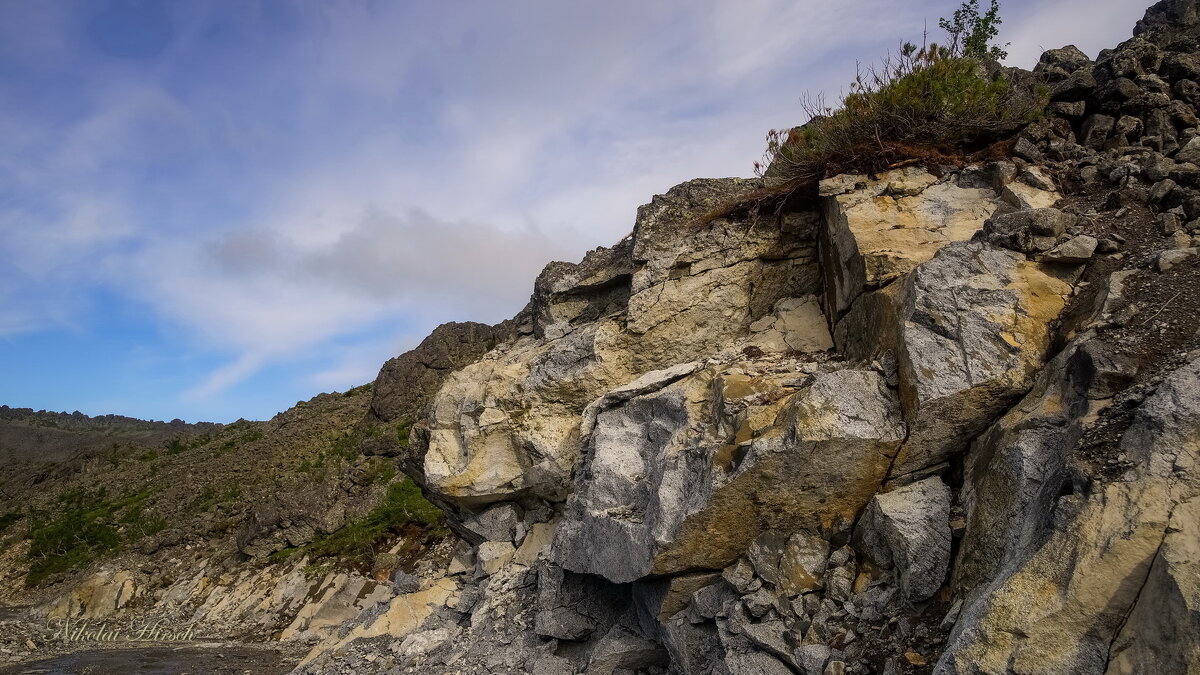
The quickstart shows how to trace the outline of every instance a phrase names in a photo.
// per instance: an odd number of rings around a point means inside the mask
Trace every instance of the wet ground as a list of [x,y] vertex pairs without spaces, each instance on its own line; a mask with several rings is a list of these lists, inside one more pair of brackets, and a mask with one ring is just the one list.
[[296,664],[296,659],[271,648],[248,645],[193,646],[151,646],[122,649],[102,649],[79,652],[16,665],[0,666],[0,675],[42,674],[47,675],[244,675],[280,675],[290,672]]

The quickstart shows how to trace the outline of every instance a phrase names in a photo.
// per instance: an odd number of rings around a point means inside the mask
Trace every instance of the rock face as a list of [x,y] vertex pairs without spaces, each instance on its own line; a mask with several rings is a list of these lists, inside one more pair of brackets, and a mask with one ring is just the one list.
[[[1029,523],[1021,531],[1041,528],[1040,536],[1007,537],[1019,544],[1006,553],[991,580],[975,588],[938,669],[944,672],[1105,672],[1186,672],[1194,666],[1197,653],[1192,580],[1176,580],[1184,548],[1196,546],[1180,519],[1193,511],[1200,484],[1191,472],[1200,451],[1200,361],[1196,360],[1171,373],[1155,393],[1135,409],[1132,423],[1119,441],[1120,449],[1133,464],[1122,478],[1089,493],[1058,498],[1070,527],[1047,528],[1048,523]],[[1019,502],[1012,505],[999,493],[975,504],[979,511],[1006,510],[1010,519],[1035,519],[1037,511],[1016,512],[1022,502],[1029,504],[1028,492],[1013,495]],[[1013,415],[1037,415],[1040,408],[1031,401],[1028,411],[1015,411]],[[991,464],[988,471],[1012,474],[1007,465]],[[1041,448],[1042,455],[1061,452],[1061,445]],[[1155,630],[1165,621],[1171,625],[1164,634]],[[1161,645],[1162,653],[1148,653]],[[973,544],[970,534],[963,544]],[[990,480],[981,473],[976,480]]]
[[1050,347],[1050,324],[1063,309],[1072,288],[1052,270],[1026,260],[1026,256],[982,242],[965,242],[948,246],[901,281],[862,297],[838,327],[836,336],[849,357],[866,358],[891,353],[896,360],[905,419],[909,426],[908,435],[890,474],[900,477],[935,467],[963,448],[1010,402],[1029,388]]
[[[951,574],[954,531],[962,537],[965,490],[955,466],[973,466],[970,448],[1006,410],[1034,387],[1052,354],[1052,329],[1100,239],[1073,232],[1074,218],[1043,205],[1059,200],[1050,183],[1033,168],[1000,162],[935,176],[911,168],[878,178],[840,177],[826,182],[823,207],[783,209],[772,215],[701,217],[755,185],[735,180],[688,182],[640,209],[635,233],[612,248],[593,251],[579,264],[553,263],[540,275],[527,313],[513,321],[514,333],[474,362],[447,374],[413,429],[409,469],[434,498],[446,504],[475,547],[469,560],[450,563],[448,575],[472,575],[449,614],[435,610],[412,636],[412,645],[439,644],[441,631],[466,629],[463,652],[435,646],[410,663],[475,663],[481,672],[654,671],[667,665],[683,673],[842,672],[871,653],[891,653],[878,668],[935,661],[954,618],[921,618],[930,604],[963,587],[966,572]],[[482,605],[508,618],[504,629],[482,618]],[[971,589],[996,576],[980,563]],[[906,617],[900,634],[882,628],[896,616]],[[1117,312],[1116,296],[1098,304]],[[978,510],[965,529],[977,533]]]
[[822,282],[815,261],[817,214],[803,212],[777,217],[716,218],[702,223],[700,217],[757,186],[752,180],[691,180],[641,208],[633,236],[613,248],[594,251],[580,264],[553,263],[540,275],[532,302],[532,326],[482,359],[449,375],[433,400],[418,452],[423,452],[422,481],[436,496],[473,508],[492,502],[529,496],[560,502],[570,493],[570,475],[580,455],[579,415],[592,400],[644,373],[751,343],[761,351],[822,351],[831,345],[815,296]]

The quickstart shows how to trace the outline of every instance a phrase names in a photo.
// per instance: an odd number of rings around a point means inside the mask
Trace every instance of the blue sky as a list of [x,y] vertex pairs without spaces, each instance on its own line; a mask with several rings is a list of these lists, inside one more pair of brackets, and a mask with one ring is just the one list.
[[[187,421],[265,418],[321,391],[341,390],[372,380],[384,360],[414,345],[444,320],[502,321],[524,306],[539,268],[552,259],[572,260],[629,232],[637,206],[682,180],[702,176],[750,175],[767,129],[799,123],[798,97],[807,90],[836,96],[853,76],[856,59],[869,63],[955,9],[953,0],[679,0],[382,2],[342,1],[0,0],[0,404]],[[1146,5],[1136,0],[1006,1],[1003,33],[1014,65],[1032,66],[1042,49],[1075,43],[1091,55],[1126,38]]]

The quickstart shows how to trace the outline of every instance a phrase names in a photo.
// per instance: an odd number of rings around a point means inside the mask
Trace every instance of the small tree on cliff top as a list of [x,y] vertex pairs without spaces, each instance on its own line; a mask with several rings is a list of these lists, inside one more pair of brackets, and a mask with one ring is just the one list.
[[990,58],[998,60],[1006,58],[1008,54],[1002,46],[990,44],[999,33],[998,27],[1002,20],[999,15],[999,0],[991,0],[989,9],[981,15],[979,9],[979,0],[968,0],[948,18],[941,18],[938,25],[947,32],[950,38],[950,50],[953,55],[969,58]]
[[798,128],[769,131],[765,161],[756,163],[756,170],[774,187],[793,189],[838,173],[879,170],[915,159],[945,161],[970,148],[978,149],[1008,135],[1041,113],[1045,106],[1044,92],[1016,92],[1004,73],[985,66],[981,61],[1006,57],[1003,47],[992,44],[1001,23],[998,0],[990,0],[988,11],[980,13],[980,0],[967,0],[948,18],[940,19],[940,26],[948,32],[948,45],[904,43],[899,52],[883,59],[882,63],[861,69],[837,106],[827,106],[820,96],[805,95],[801,104],[810,121]]

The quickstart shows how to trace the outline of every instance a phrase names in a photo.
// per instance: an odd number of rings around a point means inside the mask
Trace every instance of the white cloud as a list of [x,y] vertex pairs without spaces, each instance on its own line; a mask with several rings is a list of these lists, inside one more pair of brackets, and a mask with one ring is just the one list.
[[[779,0],[568,3],[557,1],[430,3],[329,3],[299,0],[219,15],[219,5],[180,5],[176,40],[154,64],[95,68],[76,115],[45,124],[0,113],[0,175],[32,203],[0,208],[0,283],[0,335],[69,320],[79,312],[79,289],[98,287],[146,304],[180,342],[233,355],[189,392],[195,398],[212,397],[271,363],[322,353],[328,366],[312,376],[319,387],[349,386],[376,370],[381,356],[411,345],[437,320],[501,320],[523,305],[538,269],[551,259],[578,259],[588,248],[614,242],[632,229],[635,207],[680,181],[699,176],[747,174],[760,154],[766,129],[800,123],[798,97],[806,90],[825,90],[833,99],[853,75],[855,58],[870,62],[951,10],[950,2],[895,3],[884,0]],[[1068,0],[1050,5],[1016,5],[1005,32],[1015,62],[1032,65],[1037,45],[1058,46],[1064,35],[1091,52],[1128,32],[1136,16],[1122,0]],[[45,36],[26,40],[38,63],[71,62],[70,13],[49,12],[34,18]],[[416,328],[403,337],[379,332],[402,318]],[[220,18],[222,38],[213,44],[210,23]]]
[[1025,68],[1033,68],[1042,52],[1073,43],[1094,60],[1100,50],[1114,47],[1131,37],[1134,24],[1142,17],[1150,1],[1139,0],[1057,0],[1051,3],[1037,2],[1017,7],[1018,13],[1002,26],[1001,38],[1010,43],[1008,63]]

